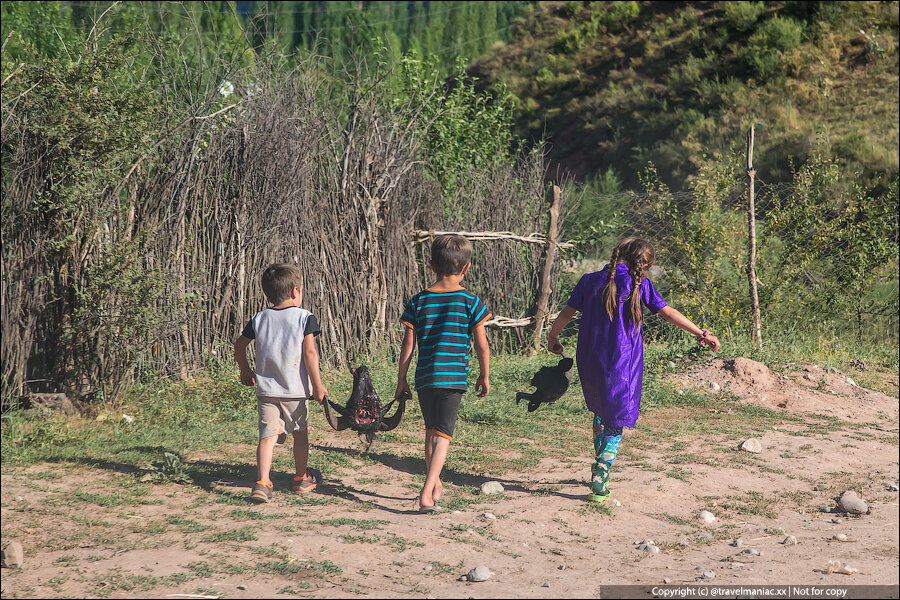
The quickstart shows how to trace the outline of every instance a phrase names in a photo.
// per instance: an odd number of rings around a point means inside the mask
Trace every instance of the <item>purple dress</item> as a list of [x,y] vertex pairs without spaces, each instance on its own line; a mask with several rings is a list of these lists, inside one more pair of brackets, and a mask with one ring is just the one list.
[[[638,418],[643,374],[643,332],[634,328],[628,303],[632,282],[626,265],[619,263],[616,267],[617,305],[618,317],[611,323],[600,293],[609,280],[608,266],[600,271],[583,275],[572,292],[567,305],[582,312],[576,355],[579,375],[587,407],[600,418],[603,424],[633,428]],[[668,306],[648,279],[644,278],[640,285],[641,300],[653,314]]]

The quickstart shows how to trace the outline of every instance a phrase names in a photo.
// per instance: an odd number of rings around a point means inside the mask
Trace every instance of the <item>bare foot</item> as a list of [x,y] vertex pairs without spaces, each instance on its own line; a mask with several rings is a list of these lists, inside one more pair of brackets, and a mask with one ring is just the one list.
[[439,502],[442,497],[444,487],[440,479],[435,486],[435,492],[433,495],[434,501],[435,503]]

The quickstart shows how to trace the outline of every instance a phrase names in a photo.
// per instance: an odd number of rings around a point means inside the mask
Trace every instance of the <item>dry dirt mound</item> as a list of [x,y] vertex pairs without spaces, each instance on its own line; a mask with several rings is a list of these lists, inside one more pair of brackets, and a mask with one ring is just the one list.
[[824,370],[816,365],[800,366],[784,375],[773,372],[764,364],[742,357],[731,359],[716,359],[693,372],[678,375],[674,379],[676,385],[712,394],[731,393],[743,401],[777,409],[828,414],[851,421],[870,422],[877,420],[895,423],[898,419],[898,400],[879,392],[863,388],[837,369]]

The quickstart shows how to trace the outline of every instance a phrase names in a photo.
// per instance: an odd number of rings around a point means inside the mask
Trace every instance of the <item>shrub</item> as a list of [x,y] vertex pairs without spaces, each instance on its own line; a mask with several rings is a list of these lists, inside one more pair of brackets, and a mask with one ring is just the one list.
[[757,22],[760,16],[767,12],[763,2],[723,2],[724,18],[729,25],[738,31],[744,32],[750,30]]

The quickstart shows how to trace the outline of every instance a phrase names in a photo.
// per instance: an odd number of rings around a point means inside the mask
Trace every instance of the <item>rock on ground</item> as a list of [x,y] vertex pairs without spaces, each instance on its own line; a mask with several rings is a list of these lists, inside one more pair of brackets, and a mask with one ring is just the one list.
[[740,450],[753,453],[762,453],[762,445],[759,439],[753,438],[749,438],[740,445]]
[[489,481],[482,484],[480,489],[482,494],[487,495],[492,495],[499,494],[504,492],[504,487],[499,482],[493,481]]
[[839,497],[838,505],[841,511],[851,514],[857,515],[866,514],[869,509],[868,505],[860,498],[854,490],[847,490]]
[[466,577],[468,582],[482,582],[488,580],[492,574],[487,566],[479,565],[469,571]]
[[698,518],[705,523],[710,524],[714,522],[716,518],[711,512],[704,510],[699,513]]
[[24,550],[22,545],[17,541],[11,541],[2,552],[2,562],[3,566],[8,567],[21,568],[24,561]]

